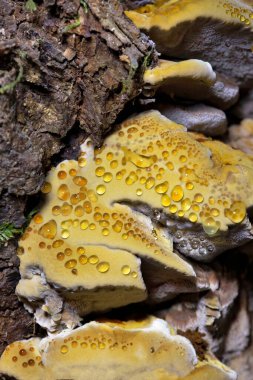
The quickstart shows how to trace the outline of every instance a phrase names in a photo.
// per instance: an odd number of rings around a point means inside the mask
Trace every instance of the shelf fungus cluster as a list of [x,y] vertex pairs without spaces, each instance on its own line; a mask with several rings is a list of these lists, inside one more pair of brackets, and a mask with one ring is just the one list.
[[111,135],[107,137],[102,147],[96,150],[89,139],[82,145],[79,160],[64,161],[50,171],[42,190],[44,197],[39,213],[34,217],[19,243],[20,271],[21,279],[17,287],[17,293],[28,309],[33,311],[38,322],[50,331],[78,325],[81,316],[147,300],[158,302],[171,298],[179,292],[172,290],[175,283],[189,291],[202,288],[199,279],[200,269],[185,256],[202,261],[210,260],[229,247],[236,246],[252,239],[251,226],[247,217],[247,209],[252,205],[253,171],[252,159],[245,154],[217,141],[210,140],[201,135],[187,132],[185,128],[169,120],[156,111],[150,111],[128,119]]
[[83,380],[88,378],[109,380],[113,379],[152,380],[172,380],[176,379],[187,380],[203,380],[207,379],[224,380],[236,380],[236,374],[216,359],[210,354],[206,353],[205,358],[200,358],[188,339],[179,335],[163,320],[151,317],[146,320],[122,322],[107,321],[103,322],[91,322],[73,331],[64,331],[55,337],[48,337],[43,339],[35,338],[25,341],[15,342],[8,347],[0,360],[0,369],[10,376],[14,376],[20,380],[48,380],[68,378],[78,380]]
[[251,87],[253,82],[252,63],[253,65],[252,50],[253,28],[253,21],[252,2],[245,0],[156,0],[149,4],[133,10],[126,11],[127,16],[142,30],[148,34],[156,44],[159,52],[167,56],[183,59],[187,58],[196,58],[206,60],[220,73],[233,78],[242,87]]

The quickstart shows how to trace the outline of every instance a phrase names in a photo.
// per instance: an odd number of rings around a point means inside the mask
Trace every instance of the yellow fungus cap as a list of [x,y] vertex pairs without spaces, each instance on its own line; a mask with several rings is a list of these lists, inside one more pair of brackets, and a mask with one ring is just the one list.
[[147,5],[134,10],[125,12],[128,17],[141,29],[149,30],[153,27],[157,27],[163,30],[170,30],[178,24],[196,19],[200,17],[212,18],[216,18],[223,21],[246,26],[252,29],[253,23],[252,7],[244,1],[240,0],[173,0],[157,0],[151,5]]
[[214,358],[206,355],[204,362],[197,359],[197,355],[190,341],[186,338],[174,333],[166,322],[158,318],[150,317],[144,320],[124,322],[91,322],[73,331],[65,331],[53,337],[47,337],[43,339],[33,338],[29,340],[14,342],[6,348],[0,360],[0,372],[10,376],[14,376],[20,380],[48,380],[68,378],[79,380],[91,378],[95,380],[113,380],[120,379],[125,380],[129,379],[136,380],[172,380],[176,379],[189,380],[203,380],[207,379],[224,380],[235,380],[236,376],[234,372]]
[[[206,139],[202,135],[187,132],[185,128],[169,120],[156,111],[150,111],[125,121],[105,142],[101,149],[94,149],[89,139],[82,147],[82,153],[77,161],[71,160],[63,162],[49,172],[46,181],[47,192],[43,186],[44,201],[39,213],[34,217],[19,243],[21,283],[26,279],[31,280],[36,271],[42,274],[47,283],[63,290],[60,294],[80,316],[93,311],[101,311],[135,302],[144,301],[147,297],[146,287],[143,281],[141,267],[141,260],[146,263],[145,267],[155,268],[150,276],[159,278],[159,271],[163,271],[163,281],[170,281],[173,277],[193,279],[197,276],[192,266],[173,250],[173,240],[177,235],[170,235],[166,229],[153,223],[150,218],[150,210],[160,210],[172,224],[179,227],[184,235],[184,228],[195,230],[197,225],[204,237],[201,248],[208,248],[209,239],[218,235],[218,241],[226,240],[228,228],[235,226],[245,230],[246,210],[253,203],[253,171],[252,158],[219,142]],[[32,302],[33,291],[26,290],[28,301]],[[235,244],[240,245],[245,237],[236,237]],[[22,298],[24,286],[19,285],[18,293]],[[142,206],[146,215],[141,214]]]

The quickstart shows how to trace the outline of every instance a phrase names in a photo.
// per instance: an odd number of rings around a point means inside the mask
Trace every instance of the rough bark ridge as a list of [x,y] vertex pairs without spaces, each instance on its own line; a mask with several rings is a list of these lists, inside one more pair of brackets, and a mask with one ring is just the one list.
[[[103,136],[114,122],[120,112],[128,102],[140,93],[143,69],[155,58],[154,45],[146,36],[142,35],[124,15],[120,2],[116,0],[108,1],[97,0],[83,1],[75,0],[70,2],[65,0],[25,1],[0,0],[0,87],[0,152],[1,156],[0,177],[0,222],[10,222],[16,227],[21,227],[25,221],[24,212],[28,195],[37,193],[44,179],[44,174],[51,162],[52,157],[66,146],[63,156],[76,156],[79,145],[88,135],[99,145]],[[33,320],[18,302],[14,292],[18,277],[18,260],[15,254],[16,242],[12,241],[1,247],[0,262],[0,286],[2,290],[0,297],[0,353],[10,341],[30,336],[33,330]],[[66,134],[72,129],[71,138]]]

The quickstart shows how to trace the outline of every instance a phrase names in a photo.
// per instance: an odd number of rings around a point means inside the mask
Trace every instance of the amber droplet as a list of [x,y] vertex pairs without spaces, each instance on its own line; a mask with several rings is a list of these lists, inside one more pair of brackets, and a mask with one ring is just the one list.
[[65,243],[61,240],[57,240],[55,241],[54,241],[52,245],[53,247],[54,248],[59,248],[60,247]]
[[52,212],[54,216],[55,216],[59,215],[61,211],[61,207],[59,206],[55,206],[52,208]]
[[49,193],[52,189],[52,185],[48,182],[45,182],[42,187],[41,190],[41,192],[45,194]]
[[167,192],[169,187],[169,185],[167,181],[166,181],[162,183],[157,185],[156,187],[155,185],[155,191],[159,194],[163,194]]
[[194,213],[190,213],[189,218],[190,221],[194,223],[197,222],[198,218],[196,214]]
[[112,227],[115,232],[120,233],[122,229],[123,225],[124,224],[120,221],[116,221],[114,225]]
[[114,160],[110,162],[110,166],[112,170],[113,169],[117,168],[118,164],[118,161]]
[[103,176],[103,178],[104,182],[108,183],[111,182],[112,178],[113,178],[112,173],[108,172],[106,172]]
[[87,183],[87,179],[81,176],[77,176],[73,178],[73,181],[76,185],[81,187],[86,185]]
[[95,171],[96,176],[98,177],[102,177],[103,176],[105,172],[105,168],[103,167],[97,167]]
[[176,185],[173,189],[171,193],[171,197],[174,202],[178,202],[183,199],[184,193],[183,189],[180,185]]
[[64,254],[67,256],[71,256],[73,252],[72,253],[72,249],[68,248],[67,247],[64,251]]
[[19,256],[24,254],[24,248],[22,247],[18,247],[17,250],[17,255],[19,255]]
[[73,208],[72,205],[68,204],[70,203],[64,202],[61,208],[61,213],[63,216],[67,216],[71,214]]
[[66,354],[68,351],[68,347],[66,345],[62,345],[61,348],[61,352],[62,354]]
[[27,353],[28,352],[24,349],[21,349],[19,352],[20,356],[25,356]]
[[78,165],[81,167],[85,167],[87,163],[86,159],[84,157],[80,157],[78,160]]
[[198,203],[202,203],[204,199],[203,195],[199,193],[197,193],[196,195],[195,193],[194,200],[194,201]]
[[70,176],[74,177],[74,175],[75,177],[77,173],[76,169],[70,169],[69,172]]
[[191,207],[191,200],[188,198],[184,198],[186,199],[182,200],[181,204],[182,208],[184,211],[188,211]]
[[58,254],[57,252],[57,260],[62,261],[64,260],[65,256],[63,252],[59,252]]
[[38,233],[42,236],[47,239],[54,239],[56,235],[57,231],[57,225],[55,221],[56,220],[51,220],[47,223],[46,223],[40,228]]
[[70,194],[68,186],[65,184],[61,184],[63,185],[60,185],[57,191],[57,195],[59,199],[65,201],[69,198]]
[[84,211],[83,207],[79,205],[80,206],[76,206],[74,212],[77,217],[79,217],[83,216],[84,212]]
[[161,198],[161,202],[162,206],[167,207],[169,206],[171,202],[170,198],[167,194],[163,194]]
[[244,219],[246,215],[246,208],[244,203],[240,201],[234,201],[229,209],[225,209],[225,216],[229,218],[233,223],[241,223]]
[[155,184],[155,178],[153,177],[149,177],[146,182],[145,187],[145,188],[149,190],[149,189],[153,188],[153,187]]
[[102,231],[102,235],[104,236],[108,236],[110,232],[108,228],[103,228]]
[[106,192],[106,187],[103,185],[98,185],[96,188],[96,190],[97,194],[102,195]]
[[67,173],[64,171],[59,171],[57,175],[59,179],[63,180],[64,179],[67,177]]
[[107,262],[100,262],[96,267],[99,272],[101,273],[105,273],[109,271],[110,267],[109,263]]
[[142,189],[138,188],[136,191],[136,195],[139,196],[141,196],[143,193]]
[[173,204],[169,206],[169,211],[173,214],[175,214],[177,211],[178,210],[176,205]]
[[43,218],[41,214],[36,214],[34,217],[34,222],[37,224],[41,224],[43,222]]
[[68,260],[65,264],[65,266],[67,269],[71,269],[73,268],[77,265],[77,261],[74,259],[70,259],[72,260]]
[[70,235],[70,232],[67,230],[65,229],[61,231],[61,236],[63,239],[67,239]]
[[87,256],[83,255],[82,254],[79,258],[79,262],[82,266],[83,265],[87,264],[88,260]]
[[98,263],[99,260],[97,256],[95,255],[93,255],[88,258],[89,263],[93,265]]
[[122,274],[127,275],[129,275],[131,271],[131,268],[127,265],[123,265],[125,266],[122,266],[121,270]]
[[137,175],[133,170],[126,179],[125,181],[127,185],[131,185],[135,183],[138,179],[138,176]]
[[188,190],[192,190],[194,187],[193,183],[192,182],[188,182],[186,183],[186,187]]
[[17,362],[18,358],[15,356],[13,356],[12,359],[13,362]]
[[33,359],[29,359],[28,362],[29,367],[30,366],[34,366],[35,365],[35,361]]

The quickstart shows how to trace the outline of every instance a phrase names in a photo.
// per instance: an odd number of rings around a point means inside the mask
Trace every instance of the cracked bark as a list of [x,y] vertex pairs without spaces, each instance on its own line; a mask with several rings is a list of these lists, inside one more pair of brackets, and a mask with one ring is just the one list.
[[[0,0],[0,86],[6,90],[0,95],[0,151],[1,155],[0,176],[0,222],[12,222],[18,228],[25,222],[24,212],[29,210],[34,202],[29,196],[36,194],[43,183],[45,173],[51,164],[62,158],[76,158],[80,144],[89,135],[98,146],[107,132],[127,103],[136,97],[141,91],[142,76],[147,55],[151,61],[156,59],[153,43],[134,26],[123,14],[123,9],[119,1],[89,0],[87,9],[80,5],[80,1],[48,0],[36,3],[37,9],[31,12],[26,9],[26,1]],[[13,239],[0,248],[0,286],[2,290],[0,297],[0,354],[6,345],[15,340],[31,336],[34,332],[33,318],[25,310],[15,295],[15,288],[19,278],[18,261],[15,252],[17,242]],[[17,83],[13,88],[8,88],[16,79]]]

